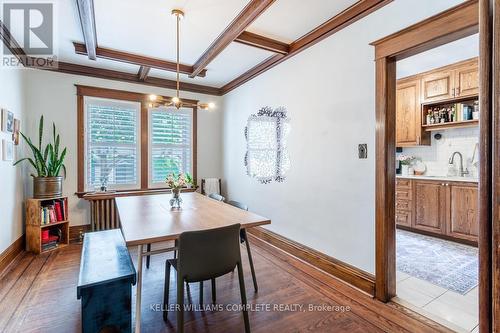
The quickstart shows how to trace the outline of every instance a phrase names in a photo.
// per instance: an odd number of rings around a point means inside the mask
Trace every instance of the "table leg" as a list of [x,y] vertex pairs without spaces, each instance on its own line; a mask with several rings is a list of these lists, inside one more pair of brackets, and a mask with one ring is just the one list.
[[141,329],[141,303],[142,281],[142,273],[143,265],[142,261],[143,245],[138,245],[137,252],[138,250],[137,265],[137,275],[136,298],[136,302],[135,325],[135,333],[140,333]]

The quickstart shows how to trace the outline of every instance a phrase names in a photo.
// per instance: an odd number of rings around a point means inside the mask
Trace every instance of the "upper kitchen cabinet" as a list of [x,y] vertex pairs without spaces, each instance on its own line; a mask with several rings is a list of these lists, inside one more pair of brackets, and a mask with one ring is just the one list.
[[474,58],[430,71],[422,74],[421,82],[422,96],[422,103],[431,103],[456,99],[467,97],[476,96],[479,91],[479,78],[478,59]]
[[430,144],[430,137],[428,133],[422,132],[421,120],[420,83],[420,78],[416,77],[402,80],[398,80],[396,90],[396,146],[400,147],[411,146],[426,145]]
[[455,73],[455,97],[462,97],[475,96],[479,94],[479,74],[478,59],[472,59],[457,66]]
[[451,99],[454,97],[454,82],[455,76],[453,70],[444,70],[442,71],[433,71],[423,75],[422,80],[422,102],[425,103]]

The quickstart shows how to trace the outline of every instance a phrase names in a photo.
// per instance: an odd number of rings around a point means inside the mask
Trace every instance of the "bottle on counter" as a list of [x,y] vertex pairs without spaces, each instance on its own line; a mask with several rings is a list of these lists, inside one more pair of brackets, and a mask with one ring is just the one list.
[[474,101],[472,116],[472,119],[479,119],[479,101]]

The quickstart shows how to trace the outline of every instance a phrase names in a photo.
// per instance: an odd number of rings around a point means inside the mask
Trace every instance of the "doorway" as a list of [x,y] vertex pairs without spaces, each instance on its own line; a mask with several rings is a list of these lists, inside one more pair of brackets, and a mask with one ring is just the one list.
[[480,155],[478,210],[479,288],[479,328],[482,333],[491,331],[491,225],[491,161],[489,152],[491,140],[490,86],[491,82],[490,57],[491,43],[489,39],[489,1],[468,1],[394,34],[372,43],[375,47],[376,63],[376,270],[376,297],[383,302],[390,301],[396,294],[396,205],[395,187],[396,143],[396,62],[411,56],[479,32],[481,49],[479,81],[480,87],[479,106],[483,111],[479,120],[480,136],[479,143],[483,149]]

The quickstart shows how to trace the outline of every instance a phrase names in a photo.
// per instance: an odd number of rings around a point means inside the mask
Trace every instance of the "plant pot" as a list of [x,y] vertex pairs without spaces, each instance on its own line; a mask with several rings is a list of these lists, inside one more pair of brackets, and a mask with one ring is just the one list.
[[404,176],[408,176],[409,174],[409,165],[407,165],[403,164],[401,167],[402,172],[400,173]]
[[62,186],[63,176],[58,176],[56,177],[35,177],[33,180],[33,192],[34,198],[47,198],[58,197],[62,196]]

